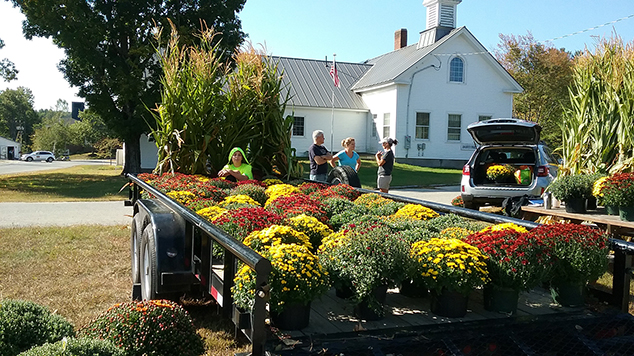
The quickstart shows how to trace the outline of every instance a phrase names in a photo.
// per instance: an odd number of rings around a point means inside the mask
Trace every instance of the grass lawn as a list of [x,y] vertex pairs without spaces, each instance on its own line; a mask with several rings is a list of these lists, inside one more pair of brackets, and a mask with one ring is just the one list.
[[[462,171],[455,169],[436,168],[422,167],[411,165],[395,163],[392,175],[393,179],[391,184],[391,188],[395,188],[401,186],[410,186],[427,187],[435,185],[459,185],[461,179]],[[377,171],[378,167],[374,160],[363,159],[358,173],[362,187],[368,189],[372,189],[376,188]],[[304,178],[308,179],[310,170],[308,161],[302,161],[304,168]]]
[[[45,306],[67,319],[78,329],[115,304],[129,301],[131,296],[130,237],[130,230],[128,226],[73,226],[71,227],[50,227],[8,228],[0,229],[0,273],[3,277],[0,283],[0,298],[20,299],[32,301]],[[238,352],[245,352],[249,350],[249,345],[245,338],[234,339],[232,323],[217,315],[215,304],[207,305],[186,302],[184,306],[193,318],[197,330],[205,342],[207,355],[231,356]]]
[[127,190],[118,193],[128,180],[121,176],[121,167],[101,165],[84,165],[70,167],[64,169],[29,173],[6,175],[0,176],[0,202],[25,202],[48,201],[95,201],[124,200],[127,196]]

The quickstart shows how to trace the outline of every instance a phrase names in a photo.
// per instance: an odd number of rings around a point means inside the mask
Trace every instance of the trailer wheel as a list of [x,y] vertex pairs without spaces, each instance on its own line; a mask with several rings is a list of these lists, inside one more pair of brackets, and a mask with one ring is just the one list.
[[143,231],[141,243],[140,266],[141,292],[141,296],[143,300],[149,300],[156,299],[157,281],[157,255],[153,229],[152,224],[148,224]]
[[356,172],[352,167],[346,166],[339,166],[331,170],[327,178],[327,183],[338,184],[346,184],[351,186],[360,188],[361,186],[359,178]]
[[143,229],[142,222],[140,214],[136,214],[133,219],[131,226],[131,258],[132,266],[131,264],[132,280],[133,284],[140,283],[140,253],[141,255],[140,246],[142,238]]

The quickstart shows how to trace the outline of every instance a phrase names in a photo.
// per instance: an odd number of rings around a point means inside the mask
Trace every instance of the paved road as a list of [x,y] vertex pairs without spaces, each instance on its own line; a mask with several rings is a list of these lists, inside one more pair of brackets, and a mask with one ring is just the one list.
[[11,161],[7,160],[0,160],[0,175],[24,173],[47,170],[61,169],[79,165],[114,165],[114,160],[84,160],[62,161],[54,161],[49,163],[44,161],[34,161],[30,162],[15,160]]
[[[109,202],[62,202],[28,203],[24,202],[10,203],[0,203],[0,227],[50,226],[64,226],[89,224],[104,225],[130,225],[133,211],[131,207],[124,206],[123,201],[111,201]],[[459,194],[459,186],[451,186],[432,189],[391,189],[390,193],[396,195],[446,204],[450,204],[452,199]]]
[[132,219],[133,207],[125,207],[123,201],[110,201],[106,202],[57,202],[35,203],[18,202],[12,203],[0,203],[0,227],[50,226],[91,225],[129,225]]

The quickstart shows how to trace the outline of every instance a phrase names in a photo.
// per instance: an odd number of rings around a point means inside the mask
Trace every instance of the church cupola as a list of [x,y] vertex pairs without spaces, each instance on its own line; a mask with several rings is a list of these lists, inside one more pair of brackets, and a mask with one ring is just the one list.
[[422,48],[431,45],[446,35],[456,27],[456,6],[462,2],[462,0],[423,0],[423,6],[427,7],[426,30],[421,32],[417,48]]
[[423,4],[427,9],[427,18],[426,29],[428,30],[437,27],[443,27],[456,28],[456,7],[463,0],[424,0]]

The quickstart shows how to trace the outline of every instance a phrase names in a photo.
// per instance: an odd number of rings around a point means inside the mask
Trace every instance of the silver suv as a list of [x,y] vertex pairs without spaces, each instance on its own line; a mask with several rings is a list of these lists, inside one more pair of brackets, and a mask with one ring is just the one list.
[[[465,207],[478,210],[480,206],[488,203],[495,204],[501,204],[503,200],[509,197],[527,196],[531,198],[540,197],[546,188],[557,175],[557,161],[548,147],[540,141],[541,128],[537,123],[516,119],[492,119],[471,124],[467,128],[478,146],[463,169],[461,184],[461,194]],[[486,173],[488,167],[495,164],[507,164],[518,170],[522,170],[525,174],[524,179],[514,178],[504,182],[498,182],[488,179]]]

